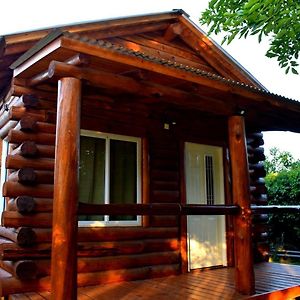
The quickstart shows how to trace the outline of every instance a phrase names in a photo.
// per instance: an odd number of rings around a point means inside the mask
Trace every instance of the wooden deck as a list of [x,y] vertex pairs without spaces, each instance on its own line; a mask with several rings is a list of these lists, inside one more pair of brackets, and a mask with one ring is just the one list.
[[[220,299],[248,299],[249,297],[242,296],[236,293],[234,289],[234,268],[220,268],[222,269],[206,270],[202,271],[198,270],[183,275],[152,279],[110,284],[80,288],[78,291],[78,300],[85,300],[97,299],[105,300],[137,300],[156,299],[160,300],[199,299],[207,300]],[[255,266],[256,290],[256,294],[262,294],[277,290],[282,290],[294,286],[300,286],[300,266],[279,264],[275,263],[262,263]],[[10,296],[10,300],[39,300],[50,299],[50,292],[43,292],[41,293],[29,293]],[[285,297],[274,299],[287,299]]]

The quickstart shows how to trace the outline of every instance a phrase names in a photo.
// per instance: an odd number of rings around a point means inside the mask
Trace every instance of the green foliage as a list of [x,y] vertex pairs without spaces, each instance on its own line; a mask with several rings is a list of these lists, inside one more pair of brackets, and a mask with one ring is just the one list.
[[[282,152],[275,148],[271,151],[271,158],[266,159],[269,165],[268,169],[269,173],[266,177],[266,185],[268,189],[268,193],[269,205],[300,205],[300,166],[299,161],[295,160],[289,152]],[[271,240],[274,245],[280,241],[290,245],[289,248],[291,248],[291,245],[299,249],[300,247],[300,213],[296,214],[276,214],[270,215],[269,222],[271,230],[270,232]]]
[[294,169],[300,167],[300,160],[295,160],[291,153],[287,151],[280,151],[278,148],[274,147],[270,149],[270,156],[266,158],[265,164],[265,168],[267,173],[277,173],[282,171]]
[[298,75],[297,67],[299,66],[300,38],[300,0],[210,0],[209,8],[203,12],[199,22],[210,26],[209,33],[219,34],[221,31],[226,33],[223,42],[229,43],[235,38],[247,37],[249,35],[257,35],[260,43],[263,37],[268,36],[270,42],[270,46],[266,54],[267,57],[273,57],[277,58],[280,67],[285,68],[286,73],[291,72]]

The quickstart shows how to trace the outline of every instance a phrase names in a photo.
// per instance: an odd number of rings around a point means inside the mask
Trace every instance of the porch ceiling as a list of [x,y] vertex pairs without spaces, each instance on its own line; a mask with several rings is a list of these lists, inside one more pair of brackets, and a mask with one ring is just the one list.
[[130,95],[134,101],[144,102],[150,105],[159,104],[167,104],[183,110],[191,110],[208,113],[218,116],[227,116],[244,112],[247,126],[252,130],[287,130],[300,132],[300,103],[268,92],[259,88],[241,83],[192,67],[156,57],[151,53],[142,52],[100,40],[95,40],[66,32],[59,37],[47,43],[38,51],[27,59],[14,70],[14,84],[29,87],[33,90],[56,94],[56,82],[60,77],[73,76],[84,80],[86,91],[93,91],[96,86],[107,96],[114,97],[124,95]]

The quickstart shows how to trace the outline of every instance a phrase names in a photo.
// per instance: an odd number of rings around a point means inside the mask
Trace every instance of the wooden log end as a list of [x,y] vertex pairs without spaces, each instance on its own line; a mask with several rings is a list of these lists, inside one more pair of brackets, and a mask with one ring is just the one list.
[[33,246],[36,242],[37,237],[36,234],[32,228],[26,227],[22,227],[18,229],[17,237],[17,241],[18,245],[22,247],[26,247]]
[[24,141],[20,146],[20,153],[23,157],[27,157],[31,158],[32,157],[36,157],[38,154],[38,149],[36,143],[33,141]]
[[25,132],[29,132],[36,131],[37,127],[37,122],[36,118],[35,118],[31,116],[23,116],[19,122],[20,130],[24,131]]
[[26,214],[34,212],[35,208],[35,202],[33,197],[27,196],[20,196],[15,199],[16,205],[18,212],[22,214]]
[[[23,184],[30,185],[35,184],[37,180],[37,176],[36,173],[33,168],[25,167],[27,168],[22,168],[17,171],[18,173],[18,181]],[[19,201],[23,201],[23,199],[21,198],[22,200],[18,199]]]
[[16,262],[14,266],[16,276],[21,279],[27,279],[25,280],[31,279],[35,279],[37,276],[38,271],[36,263],[33,261],[18,261],[20,262]]
[[24,107],[29,108],[37,108],[39,104],[39,100],[38,99],[35,95],[29,94],[27,95],[22,95],[20,98],[21,102],[23,103]]

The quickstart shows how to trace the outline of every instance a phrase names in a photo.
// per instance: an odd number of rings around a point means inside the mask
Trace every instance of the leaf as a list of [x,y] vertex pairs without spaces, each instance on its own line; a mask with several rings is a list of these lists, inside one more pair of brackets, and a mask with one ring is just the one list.
[[285,72],[285,74],[289,74],[288,73],[290,69],[290,67],[288,67]]
[[297,70],[295,68],[291,68],[293,74],[299,75],[297,74],[299,74]]

